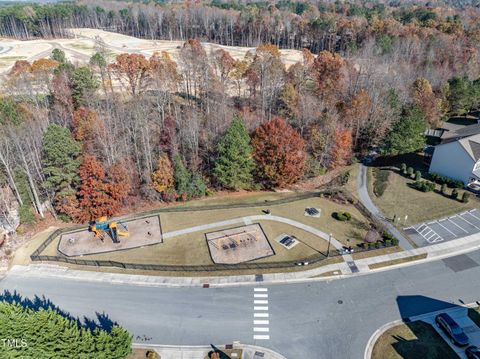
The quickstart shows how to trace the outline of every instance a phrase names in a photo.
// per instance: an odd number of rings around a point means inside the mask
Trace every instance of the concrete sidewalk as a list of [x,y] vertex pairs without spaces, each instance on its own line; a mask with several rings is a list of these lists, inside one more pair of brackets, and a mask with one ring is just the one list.
[[[367,258],[353,261],[350,256],[344,256],[344,259],[357,267],[358,272],[353,272],[350,266],[345,262],[332,264],[297,272],[275,273],[264,274],[260,277],[255,275],[222,276],[210,277],[181,277],[140,275],[74,270],[57,265],[45,264],[34,264],[27,266],[15,266],[10,270],[11,274],[22,276],[53,277],[59,277],[82,281],[89,281],[150,286],[180,287],[191,286],[201,286],[205,284],[216,287],[247,285],[258,283],[268,284],[328,280],[348,277],[358,275],[365,275],[369,273],[394,269],[400,267],[441,259],[474,251],[480,249],[480,232],[468,237],[420,248]],[[412,257],[426,253],[426,258],[394,265],[385,266],[377,269],[370,269],[369,265]],[[329,276],[321,276],[326,274]]]
[[371,199],[367,188],[368,184],[367,177],[367,168],[364,164],[360,164],[357,181],[357,189],[360,201],[371,214],[387,228],[389,232],[397,238],[399,242],[399,246],[403,249],[408,250],[413,249],[412,245],[408,240],[393,224],[386,220],[384,215],[381,212],[375,205]]
[[[161,359],[204,359],[213,348],[210,346],[180,346],[158,345],[153,345],[137,343],[133,343],[134,348],[150,349],[154,350],[159,354]],[[256,346],[237,343],[233,343],[233,349],[243,349],[242,359],[288,359],[282,355],[267,348]],[[221,345],[215,346],[220,350],[224,350],[225,346]],[[233,356],[232,359],[236,359]]]

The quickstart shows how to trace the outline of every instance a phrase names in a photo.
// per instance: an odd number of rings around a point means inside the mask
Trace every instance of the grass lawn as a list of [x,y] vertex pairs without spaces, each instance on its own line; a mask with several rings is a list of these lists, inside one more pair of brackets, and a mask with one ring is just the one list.
[[[338,204],[324,198],[313,198],[305,200],[301,200],[289,203],[277,205],[266,205],[262,207],[240,208],[172,213],[161,213],[160,215],[163,231],[166,232],[229,219],[252,215],[262,215],[262,210],[267,208],[271,210],[272,215],[288,218],[308,225],[318,229],[326,233],[332,233],[334,238],[346,245],[351,245],[353,246],[362,241],[369,227],[368,221],[354,206]],[[350,222],[340,222],[332,217],[332,213],[337,211],[347,211],[351,213],[353,218]],[[304,216],[304,211],[306,207],[315,207],[321,209],[321,218],[308,217]],[[272,222],[277,226],[278,222]]]
[[417,255],[393,260],[382,262],[369,265],[369,268],[372,269],[380,268],[393,265],[414,261],[426,258],[427,254],[426,253]]
[[[480,206],[480,203],[476,197],[472,195],[469,202],[465,204],[457,200],[450,199],[436,192],[422,192],[407,186],[415,181],[406,178],[397,173],[392,171],[389,177],[388,185],[383,195],[379,198],[373,194],[373,185],[371,177],[372,168],[369,168],[369,192],[372,199],[387,218],[393,218],[395,215],[401,219],[401,225],[404,226],[404,216],[408,215],[406,226],[420,223],[429,220],[439,218]],[[464,191],[459,189],[459,197],[460,199]],[[437,191],[441,186],[437,185]],[[449,194],[452,189],[448,189]]]
[[[31,263],[30,256],[47,238],[47,237],[57,229],[56,227],[51,227],[38,233],[33,236],[23,245],[16,250],[12,259],[10,262],[10,268],[15,265],[25,265]],[[53,255],[57,254],[56,247],[54,247]]]
[[376,256],[380,256],[382,255],[394,253],[402,251],[401,247],[395,246],[390,246],[392,247],[388,247],[374,250],[370,250],[368,251],[355,253],[355,252],[351,255],[354,260],[357,260],[371,257]]
[[372,359],[416,359],[420,358],[425,359],[458,359],[457,355],[441,337],[431,325],[420,321],[402,324],[394,327],[386,331],[377,341],[373,349]]
[[359,168],[359,164],[353,164],[346,170],[348,170],[350,174],[349,179],[346,185],[345,184],[345,189],[354,197],[358,200],[357,183],[357,179]]

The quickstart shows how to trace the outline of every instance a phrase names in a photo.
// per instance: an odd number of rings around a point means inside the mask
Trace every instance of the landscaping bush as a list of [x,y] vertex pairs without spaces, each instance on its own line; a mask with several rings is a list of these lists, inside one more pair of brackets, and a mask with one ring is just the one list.
[[430,192],[434,190],[435,188],[435,184],[431,182],[427,181],[425,181],[419,180],[421,181],[417,181],[412,184],[412,187],[420,191],[425,192]]
[[403,162],[400,166],[400,170],[403,175],[406,175],[407,171],[407,165],[404,163]]
[[468,203],[470,197],[470,193],[466,192],[464,192],[462,196],[462,202],[464,203]]
[[451,196],[452,199],[457,199],[459,194],[457,190],[457,189],[454,188],[452,191]]
[[396,238],[389,232],[387,231],[384,231],[382,235],[385,241],[387,240],[394,241],[392,240]]
[[441,186],[440,192],[444,195],[446,194],[447,190],[447,186],[444,182]]
[[148,350],[146,353],[146,358],[149,359],[157,359],[158,357],[157,353],[154,351]]
[[445,184],[446,185],[451,188],[462,188],[464,187],[464,183],[462,181],[443,176],[437,173],[431,173],[430,176],[430,180],[441,185]]
[[334,212],[333,215],[334,218],[340,221],[350,221],[352,217],[350,213],[348,212]]
[[384,240],[385,246],[391,246],[392,244],[392,240],[390,239],[386,239]]
[[[0,358],[100,358],[119,359],[127,357],[131,352],[132,338],[126,330],[114,324],[109,331],[99,328],[93,330],[81,325],[77,320],[56,310],[50,306],[46,309],[41,307],[43,303],[27,303],[25,307],[17,303],[0,302],[0,338],[21,338],[28,344],[24,346],[2,346]],[[39,305],[41,309],[36,309]]]
[[407,170],[407,175],[411,178],[414,172],[413,168],[412,167],[408,167]]
[[397,238],[393,238],[392,241],[392,245],[394,246],[398,246],[399,242]]
[[421,173],[420,171],[416,171],[415,174],[415,181],[420,181],[422,178]]
[[373,190],[374,194],[378,197],[381,197],[384,193],[387,187],[388,187],[388,183],[390,175],[390,171],[386,170],[377,170],[374,172],[375,178],[375,180],[373,184]]

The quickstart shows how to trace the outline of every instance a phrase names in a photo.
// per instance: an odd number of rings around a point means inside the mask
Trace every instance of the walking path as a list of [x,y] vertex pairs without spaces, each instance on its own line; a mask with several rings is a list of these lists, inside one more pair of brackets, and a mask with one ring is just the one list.
[[[419,248],[356,260],[354,264],[350,255],[344,255],[345,262],[336,263],[296,272],[276,273],[265,273],[260,280],[261,285],[279,283],[314,281],[328,280],[366,274],[446,258],[480,249],[480,232],[470,236],[455,240]],[[16,265],[9,271],[14,274],[22,276],[53,277],[59,277],[82,281],[89,281],[149,286],[183,287],[188,286],[201,286],[208,284],[213,287],[218,287],[259,284],[259,277],[255,275],[241,275],[206,277],[181,277],[138,275],[76,270],[57,265],[45,264],[32,264],[27,266]],[[368,267],[373,264],[382,263],[406,258],[408,262],[385,266],[375,269]],[[408,261],[408,257],[413,257],[426,254],[426,258]],[[350,266],[353,262],[355,267]]]
[[399,240],[399,246],[403,249],[407,250],[414,249],[412,245],[404,235],[391,223],[385,219],[385,217],[378,208],[373,202],[370,197],[367,186],[367,167],[360,162],[359,172],[358,170],[357,188],[360,200],[360,201],[375,218],[382,223],[393,236]]
[[[159,355],[161,359],[203,359],[212,350],[212,346],[180,346],[158,345],[153,345],[137,343],[133,343],[134,348],[148,349],[155,350]],[[287,359],[283,355],[266,348],[258,346],[236,343],[232,344],[234,349],[243,349],[242,359]],[[223,350],[225,346],[218,346],[218,350]]]
[[320,237],[328,241],[330,240],[333,246],[338,249],[343,249],[343,244],[327,234],[315,228],[294,220],[278,216],[270,215],[254,215],[252,216],[248,216],[217,222],[196,226],[174,231],[164,233],[162,238],[169,238],[201,231],[205,231],[219,227],[228,226],[240,223],[250,224],[255,221],[265,221],[265,220],[281,222],[298,228]]

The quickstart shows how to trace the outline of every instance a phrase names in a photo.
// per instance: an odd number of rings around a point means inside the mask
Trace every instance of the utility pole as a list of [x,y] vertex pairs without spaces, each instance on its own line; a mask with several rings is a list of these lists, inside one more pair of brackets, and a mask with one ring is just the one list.
[[332,235],[333,234],[329,233],[329,239],[327,253],[327,257],[329,257],[329,253],[331,242]]

